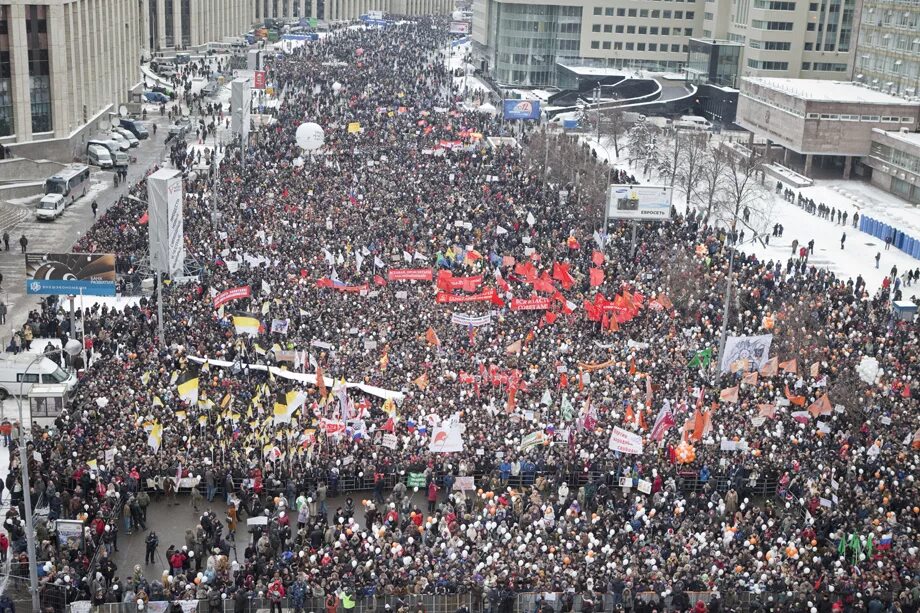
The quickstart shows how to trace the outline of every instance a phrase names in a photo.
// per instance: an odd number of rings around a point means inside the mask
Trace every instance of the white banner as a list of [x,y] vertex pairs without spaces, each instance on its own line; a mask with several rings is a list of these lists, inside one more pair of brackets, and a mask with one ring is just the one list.
[[391,433],[385,433],[382,438],[381,445],[389,449],[396,449],[397,445],[398,439],[396,435]]
[[454,313],[451,319],[451,323],[462,326],[469,326],[478,327],[488,325],[491,323],[491,315],[490,313],[480,316],[475,316],[463,313]]
[[643,445],[641,436],[627,431],[615,426],[611,433],[608,445],[609,449],[623,453],[637,455],[642,454]]
[[178,170],[163,168],[148,177],[147,181],[148,195],[148,231],[150,259],[152,268],[168,274],[173,277],[183,276],[185,255],[183,213],[183,186],[181,174]]
[[723,373],[727,372],[731,369],[731,365],[741,360],[749,360],[752,369],[759,370],[768,361],[770,349],[773,338],[772,334],[756,336],[729,336],[726,341],[725,351],[720,360],[720,368]]
[[463,428],[461,424],[454,424],[450,426],[439,426],[434,428],[429,446],[429,451],[435,453],[450,453],[463,451],[463,443],[462,434]]

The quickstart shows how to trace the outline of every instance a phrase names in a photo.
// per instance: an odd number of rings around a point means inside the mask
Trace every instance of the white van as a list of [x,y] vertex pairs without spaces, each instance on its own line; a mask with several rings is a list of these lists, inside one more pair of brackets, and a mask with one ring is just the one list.
[[98,145],[105,148],[109,151],[114,167],[127,167],[129,160],[127,154],[122,150],[120,145],[115,140],[90,140],[87,145]]
[[37,355],[30,353],[11,354],[3,352],[0,356],[0,399],[19,394],[21,388],[24,395],[28,395],[34,384],[62,384],[67,386],[68,392],[76,385],[77,379],[74,373],[69,373],[60,368],[56,362],[44,357],[30,367],[28,373],[25,372]]
[[709,121],[702,117],[696,116],[682,116],[681,118],[673,123],[674,127],[681,129],[687,129],[708,130],[712,128],[712,125]]
[[113,162],[109,149],[100,144],[90,144],[87,148],[87,153],[88,163],[103,168],[112,168]]
[[40,201],[35,213],[36,219],[41,220],[52,221],[62,214],[66,207],[65,197],[60,194],[46,194]]

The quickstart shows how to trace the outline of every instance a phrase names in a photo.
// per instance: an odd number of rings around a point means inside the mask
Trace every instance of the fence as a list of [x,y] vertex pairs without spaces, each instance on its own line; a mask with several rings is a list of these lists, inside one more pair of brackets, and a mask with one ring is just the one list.
[[[32,606],[28,572],[27,568],[23,567],[19,570],[27,576],[21,576],[17,574],[11,574],[0,577],[0,586],[3,597],[9,598],[15,607],[15,611],[32,611]],[[66,592],[62,587],[52,584],[39,584],[39,599],[41,606],[41,612],[50,610],[62,613],[67,609]]]
[[[346,611],[350,613],[374,613],[385,610],[385,605],[389,605],[394,613],[403,608],[413,613],[454,613],[463,610],[473,613],[534,613],[539,610],[556,613],[568,608],[563,603],[562,594],[528,592],[511,594],[504,598],[491,598],[478,592],[469,592],[461,594],[439,594],[398,597],[392,596],[377,596],[356,599],[354,608]],[[681,606],[672,593],[663,598],[655,592],[639,592],[632,598],[633,606],[644,602],[662,612],[676,612],[695,605],[699,600],[707,604],[716,599],[720,600],[723,608],[738,611],[749,611],[760,606],[771,605],[782,609],[788,600],[786,593],[761,593],[745,592],[721,594],[714,592],[685,592],[686,598]],[[144,613],[164,613],[174,611],[186,613],[234,613],[238,610],[235,601],[231,598],[216,603],[213,608],[207,600],[173,601],[149,601],[143,608]],[[68,605],[67,613],[135,613],[140,609],[136,603],[110,603],[91,607],[89,601]],[[621,596],[607,593],[597,595],[590,610],[596,612],[614,612],[617,606],[628,604]],[[240,604],[244,613],[261,613],[270,609],[270,601],[259,598],[251,598]],[[302,610],[309,612],[326,611],[325,598],[312,596],[305,599]],[[571,612],[585,611],[582,595],[576,595],[571,605]],[[294,611],[292,603],[286,598],[282,603],[282,611]],[[337,613],[343,613],[347,610],[339,604]]]

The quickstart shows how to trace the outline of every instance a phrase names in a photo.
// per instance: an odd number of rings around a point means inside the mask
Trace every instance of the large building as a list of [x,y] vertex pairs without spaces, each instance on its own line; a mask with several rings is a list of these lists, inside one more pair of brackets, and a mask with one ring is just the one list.
[[855,161],[869,155],[874,129],[886,131],[915,131],[920,119],[920,103],[848,82],[750,77],[741,78],[736,124],[767,140],[767,154],[773,157],[776,145],[782,148],[782,160],[785,166],[801,168],[804,175],[811,176],[815,163],[827,168],[842,168],[842,178],[849,178]]
[[913,2],[895,2],[891,0],[863,0],[853,79],[884,91],[912,96],[920,95],[920,4]]
[[474,0],[473,40],[477,51],[486,60],[494,78],[502,84],[539,86],[556,84],[555,64],[561,59],[571,66],[578,61],[604,67],[679,72],[686,67],[690,38],[727,40],[741,45],[739,75],[837,79],[848,76],[854,60],[855,44],[854,24],[858,22],[860,0],[609,0],[604,2],[577,0],[558,0],[551,4],[534,4],[525,0]]
[[855,30],[861,5],[860,0],[716,0],[706,3],[703,14],[702,37],[707,38],[726,39],[743,45],[740,70],[741,76],[784,77],[818,79],[839,79],[848,77],[853,63],[856,45],[856,34]]
[[[252,0],[139,0],[140,10],[139,19],[136,23],[144,50],[149,53],[169,49],[186,49],[212,42],[220,42],[226,37],[239,36],[251,28],[257,16],[259,2]],[[285,5],[297,4],[296,0],[285,0]]]

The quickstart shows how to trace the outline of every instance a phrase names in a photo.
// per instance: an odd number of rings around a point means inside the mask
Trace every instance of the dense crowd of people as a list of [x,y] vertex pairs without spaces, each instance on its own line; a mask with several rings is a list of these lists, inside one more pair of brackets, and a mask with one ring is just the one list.
[[[96,603],[204,599],[211,603],[288,600],[297,612],[311,599],[346,606],[363,596],[475,593],[479,605],[505,611],[515,592],[554,592],[556,607],[600,608],[602,601],[625,610],[693,609],[688,592],[710,592],[708,610],[727,609],[727,594],[748,594],[761,609],[791,611],[920,611],[916,405],[917,323],[893,319],[886,288],[874,293],[806,262],[759,261],[736,242],[728,333],[774,336],[770,355],[751,355],[720,374],[718,354],[730,241],[691,210],[667,223],[640,226],[633,254],[629,225],[614,222],[605,233],[593,208],[579,203],[575,186],[548,183],[517,147],[486,145],[505,128],[499,118],[464,103],[443,63],[446,27],[424,19],[384,29],[346,28],[269,63],[268,78],[281,98],[274,126],[254,135],[247,148],[227,147],[219,172],[192,172],[192,151],[173,151],[173,163],[185,170],[185,245],[188,258],[203,264],[199,281],[163,284],[164,339],[159,338],[155,298],[118,310],[98,306],[81,313],[88,364],[70,408],[48,430],[34,429],[32,496],[50,501],[50,519],[81,520],[85,538],[65,541],[39,522],[40,581],[74,599]],[[155,582],[113,563],[119,531],[145,530],[150,499],[190,488],[212,508],[179,544],[145,536],[149,557],[169,569]],[[116,254],[134,272],[147,248],[143,183],[99,218],[76,248]],[[16,560],[25,554],[17,454],[8,481],[15,507],[5,522]],[[313,156],[298,150],[294,131],[306,120],[325,128],[325,144]],[[48,300],[29,317],[32,330],[48,329],[59,305]],[[642,438],[638,455],[609,442],[615,427]],[[215,309],[220,292],[246,286],[249,291]],[[340,493],[351,497],[336,509],[326,503]],[[248,533],[244,520],[265,517]],[[429,506],[412,502],[420,489]]]

